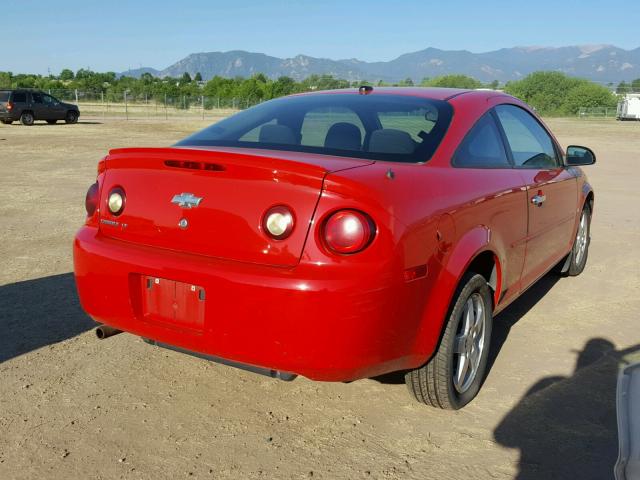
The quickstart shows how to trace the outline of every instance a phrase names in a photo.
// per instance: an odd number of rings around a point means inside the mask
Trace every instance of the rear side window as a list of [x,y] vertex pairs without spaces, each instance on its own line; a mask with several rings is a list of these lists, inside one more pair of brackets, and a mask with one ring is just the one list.
[[10,93],[9,91],[0,91],[0,102],[7,102],[9,101]]
[[489,112],[482,117],[472,128],[463,140],[456,152],[454,156],[453,165],[457,167],[476,168],[511,168],[500,133],[494,119],[493,115]]
[[32,93],[32,99],[34,103],[41,104],[43,103],[43,95],[39,93]]
[[293,96],[269,101],[241,112],[217,123],[179,142],[176,146],[218,146],[317,153],[330,156],[343,156],[386,161],[411,163],[426,162],[431,158],[443,138],[452,118],[453,110],[450,104],[445,101],[417,97],[383,94],[359,95],[355,92],[334,93]]
[[499,105],[495,109],[503,129],[513,156],[515,168],[555,168],[558,164],[557,155],[551,137],[531,114],[520,108],[512,105]]
[[12,101],[15,103],[25,103],[27,102],[26,93],[24,92],[15,92],[13,95]]

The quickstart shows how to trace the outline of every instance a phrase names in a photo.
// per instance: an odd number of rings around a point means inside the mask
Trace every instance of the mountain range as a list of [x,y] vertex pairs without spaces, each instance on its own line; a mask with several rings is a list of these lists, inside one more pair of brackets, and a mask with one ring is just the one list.
[[186,71],[193,77],[198,71],[206,81],[216,75],[224,77],[246,77],[259,73],[273,79],[284,75],[299,81],[313,74],[328,74],[340,79],[397,82],[410,77],[416,83],[424,78],[450,74],[466,74],[484,82],[516,80],[534,71],[543,70],[559,71],[571,76],[580,77],[604,83],[640,78],[640,48],[627,50],[611,45],[581,45],[562,47],[520,47],[506,48],[484,53],[475,53],[465,50],[445,50],[430,48],[402,55],[390,61],[367,62],[356,59],[336,60],[299,55],[292,58],[279,58],[260,53],[241,51],[194,53],[161,70],[147,67],[122,72],[121,75],[138,77],[146,72],[159,77],[179,77]]

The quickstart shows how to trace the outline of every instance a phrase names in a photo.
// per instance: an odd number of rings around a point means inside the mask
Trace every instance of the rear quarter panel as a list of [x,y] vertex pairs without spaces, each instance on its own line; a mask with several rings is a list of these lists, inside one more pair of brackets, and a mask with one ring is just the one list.
[[432,160],[425,164],[404,164],[380,162],[366,168],[346,171],[329,176],[325,193],[319,204],[319,216],[327,205],[326,199],[334,195],[343,199],[357,198],[359,207],[373,216],[378,224],[390,231],[388,249],[370,249],[367,254],[378,255],[378,261],[399,273],[412,267],[428,265],[427,277],[397,287],[401,297],[407,304],[392,312],[394,324],[403,327],[402,341],[409,345],[418,366],[431,355],[437,345],[452,297],[461,277],[473,259],[483,251],[491,251],[497,262],[496,305],[519,293],[519,282],[524,258],[527,227],[526,192],[520,176],[512,169],[498,170],[451,168],[450,160],[458,144],[477,119],[499,100],[472,99],[462,106],[452,102],[456,111],[447,136]]
[[[427,277],[397,286],[404,304],[393,315],[395,324],[403,327],[405,345],[409,344],[413,353],[423,361],[435,348],[452,297],[460,279],[470,262],[483,251],[490,251],[495,255],[498,271],[496,302],[511,295],[517,294],[524,253],[527,224],[525,190],[518,182],[518,175],[500,175],[494,171],[444,168],[424,165],[391,166],[378,164],[371,167],[340,173],[369,186],[365,194],[359,197],[359,207],[373,216],[377,224],[388,232],[388,241],[384,248],[372,248],[362,254],[361,261],[365,259],[364,253],[376,256],[377,266],[387,265],[385,270],[398,272],[395,278],[401,278],[404,270],[427,264]],[[390,181],[385,174],[388,168],[394,169],[395,177]],[[344,189],[345,182],[341,179],[339,188]],[[326,205],[321,198],[319,209]]]

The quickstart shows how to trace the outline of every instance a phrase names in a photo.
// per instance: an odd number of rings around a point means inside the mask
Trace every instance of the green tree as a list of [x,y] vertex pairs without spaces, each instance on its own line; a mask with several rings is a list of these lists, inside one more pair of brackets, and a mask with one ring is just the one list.
[[640,78],[636,79],[634,79],[631,83],[631,91],[635,93],[640,93]]
[[508,82],[505,87],[505,91],[510,94],[517,97],[535,107],[539,112],[547,114],[556,114],[561,113],[563,105],[570,90],[585,81],[569,77],[559,72],[550,72],[542,71],[540,72],[534,72],[521,80],[513,82]]
[[12,73],[10,72],[0,72],[0,88],[11,88],[12,84]]
[[184,72],[180,80],[180,82],[181,84],[190,83],[192,82],[192,79],[189,73],[188,72]]
[[534,72],[521,80],[507,83],[505,88],[506,92],[519,98],[534,107],[542,114],[551,115],[576,114],[581,107],[608,107],[615,106],[616,102],[615,95],[607,88],[584,79],[572,78],[558,72]]
[[482,88],[482,83],[471,77],[464,75],[444,75],[446,76],[441,76],[430,79],[424,79],[428,80],[422,84],[423,86],[436,87],[458,88],[469,89]]
[[59,75],[59,79],[63,81],[69,81],[73,80],[75,76],[72,70],[68,69],[63,69]]
[[194,81],[199,82],[203,81],[203,80],[202,76],[200,72],[198,72],[195,74]]
[[267,95],[266,96],[267,99],[271,99],[291,94],[296,91],[296,82],[292,78],[285,76],[280,76],[276,81],[268,83],[266,90]]
[[631,86],[624,81],[621,81],[616,88],[616,93],[621,94],[625,94],[630,92]]
[[562,110],[566,113],[574,115],[578,113],[579,109],[582,107],[590,108],[595,107],[615,107],[617,102],[615,95],[608,89],[604,86],[589,82],[584,82],[569,91],[562,106]]

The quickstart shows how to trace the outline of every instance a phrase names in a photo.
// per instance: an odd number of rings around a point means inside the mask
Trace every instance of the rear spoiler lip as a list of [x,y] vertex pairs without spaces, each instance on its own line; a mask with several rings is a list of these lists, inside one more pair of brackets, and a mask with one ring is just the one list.
[[[176,147],[133,147],[112,149],[105,159],[108,167],[109,160],[113,160],[134,155],[166,160],[181,159],[192,159],[196,158],[214,160],[218,163],[222,163],[220,157],[222,155],[239,163],[246,166],[258,163],[263,167],[266,161],[270,163],[270,167],[277,169],[286,169],[294,167],[297,173],[324,177],[325,175],[345,170],[375,164],[374,160],[345,157],[336,157],[318,154],[260,149],[242,149],[230,147],[217,147],[180,146]],[[321,163],[329,163],[336,162],[335,169],[314,163],[313,159]],[[305,159],[313,160],[311,162],[305,161]]]

